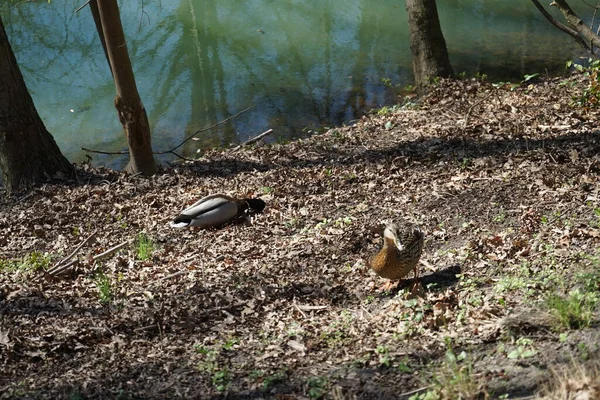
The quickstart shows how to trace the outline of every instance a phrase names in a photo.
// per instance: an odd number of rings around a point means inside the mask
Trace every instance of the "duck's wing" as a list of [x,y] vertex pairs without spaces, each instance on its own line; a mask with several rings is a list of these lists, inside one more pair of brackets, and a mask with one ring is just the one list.
[[210,211],[218,208],[228,203],[234,203],[233,199],[226,197],[223,195],[211,195],[206,197],[205,197],[200,200],[184,210],[180,213],[180,217],[182,216],[189,217],[193,218],[199,215]]
[[238,212],[238,204],[232,199],[223,195],[211,195],[200,200],[181,212],[170,224],[171,227],[180,228],[191,226],[205,227],[222,225],[234,219]]
[[226,202],[217,207],[202,213],[191,219],[189,226],[206,227],[217,227],[225,224],[235,219],[238,213],[238,205],[234,202]]

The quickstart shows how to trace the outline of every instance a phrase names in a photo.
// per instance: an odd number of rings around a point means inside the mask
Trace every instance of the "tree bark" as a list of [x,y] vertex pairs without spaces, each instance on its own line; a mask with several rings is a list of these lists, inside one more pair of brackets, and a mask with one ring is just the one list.
[[573,29],[568,27],[562,23],[556,20],[551,14],[547,12],[545,8],[540,4],[538,0],[531,0],[534,5],[538,10],[549,22],[560,30],[564,32],[573,37],[575,41],[588,51],[593,52],[591,47],[587,44],[581,34],[577,31]]
[[0,168],[8,193],[25,188],[58,175],[71,175],[74,170],[73,166],[62,154],[52,136],[47,130],[38,114],[32,99],[28,91],[10,44],[1,17],[0,20]]
[[567,21],[578,33],[584,37],[595,47],[600,47],[600,37],[589,27],[585,23],[571,8],[565,0],[554,0],[550,5],[558,8],[561,12]]
[[95,20],[101,24],[99,32],[114,80],[116,91],[115,104],[120,122],[123,126],[128,145],[130,157],[126,170],[131,173],[141,173],[148,176],[156,173],[158,168],[152,152],[150,128],[146,112],[138,92],[133,71],[126,44],[119,13],[118,5],[116,0],[92,0],[90,4]]
[[406,8],[408,16],[408,20],[410,39],[410,46],[413,59],[413,67],[418,94],[423,94],[426,90],[432,79],[436,77],[449,77],[453,74],[444,37],[443,36],[440,24],[435,0],[406,0]]

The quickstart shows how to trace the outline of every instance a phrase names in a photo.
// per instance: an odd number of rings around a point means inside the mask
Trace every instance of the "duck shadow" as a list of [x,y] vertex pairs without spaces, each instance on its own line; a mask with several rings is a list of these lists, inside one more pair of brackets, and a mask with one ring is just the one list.
[[[435,272],[422,276],[419,280],[422,286],[426,288],[430,291],[436,292],[455,285],[459,279],[457,275],[461,273],[462,269],[460,265],[456,264]],[[411,279],[402,279],[394,292],[395,293],[411,286],[414,281]]]

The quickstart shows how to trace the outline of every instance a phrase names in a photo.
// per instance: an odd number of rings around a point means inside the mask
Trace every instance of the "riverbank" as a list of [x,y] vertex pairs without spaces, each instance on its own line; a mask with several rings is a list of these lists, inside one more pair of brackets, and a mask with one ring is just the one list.
[[[3,199],[0,208],[1,395],[5,398],[289,398],[382,399],[403,398],[435,391],[449,399],[451,391],[464,391],[463,398],[515,398],[532,395],[562,366],[583,365],[599,358],[598,302],[600,298],[600,233],[598,112],[571,104],[588,85],[582,77],[550,79],[515,88],[472,81],[442,82],[419,106],[387,108],[347,126],[289,144],[207,152],[196,162],[177,165],[150,179],[80,165],[77,183],[43,186],[21,199]],[[381,221],[403,218],[420,224],[426,235],[421,295],[411,297],[405,283],[389,294],[374,290],[385,282],[365,267],[366,259],[380,247]],[[265,211],[246,223],[214,231],[172,230],[167,223],[183,208],[204,195],[216,193],[260,197],[268,203]],[[80,261],[57,276],[44,274],[91,236],[72,258]],[[98,260],[94,257],[124,242],[125,247]]]

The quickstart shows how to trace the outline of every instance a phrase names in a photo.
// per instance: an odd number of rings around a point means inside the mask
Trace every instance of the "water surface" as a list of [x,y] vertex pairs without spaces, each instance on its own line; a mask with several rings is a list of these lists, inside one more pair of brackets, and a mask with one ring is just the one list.
[[[251,110],[187,143],[180,151],[184,156],[194,156],[202,148],[242,141],[273,127],[273,140],[287,139],[309,134],[311,129],[345,123],[370,108],[391,104],[397,101],[397,87],[413,83],[405,4],[397,0],[284,0],[163,0],[146,2],[120,1],[123,22],[139,90],[151,124],[155,152],[172,148],[193,132],[214,124],[250,106]],[[115,89],[88,7],[74,13],[84,0],[65,0],[48,2],[22,2],[15,6],[2,5],[2,16],[13,48],[40,115],[67,157],[73,162],[85,159],[81,146],[112,152],[126,149],[125,140],[113,106]],[[521,79],[524,74],[560,70],[579,50],[569,37],[549,25],[529,1],[515,2],[480,0],[446,0],[438,3],[441,22],[454,69],[472,75],[480,70],[493,80]],[[93,154],[94,163],[122,168],[127,158]]]

